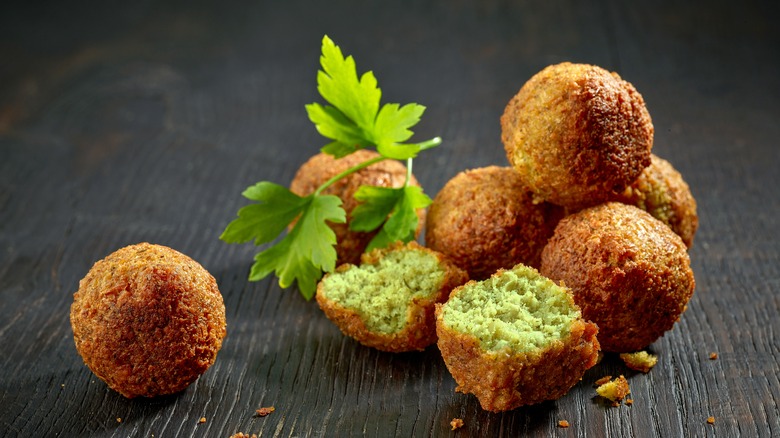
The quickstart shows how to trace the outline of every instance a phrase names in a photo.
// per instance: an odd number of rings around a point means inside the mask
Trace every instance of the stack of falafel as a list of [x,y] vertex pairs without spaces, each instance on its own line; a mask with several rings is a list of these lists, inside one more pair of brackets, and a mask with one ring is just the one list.
[[[426,246],[466,273],[472,280],[445,293],[429,292],[440,299],[426,304],[435,307],[437,341],[445,363],[458,383],[458,391],[476,394],[484,410],[501,411],[562,396],[596,363],[599,351],[630,352],[644,349],[671,328],[684,311],[696,285],[688,256],[698,224],[696,203],[686,182],[670,163],[652,154],[654,128],[643,98],[632,85],[617,74],[593,65],[562,63],[545,68],[530,79],[510,101],[501,118],[501,136],[511,167],[492,166],[464,171],[452,178],[438,193],[427,213],[425,237]],[[328,293],[327,280],[348,270],[344,268],[327,275],[318,289],[318,301]],[[382,185],[398,185],[391,175],[401,167],[382,177],[369,177]],[[405,330],[434,330],[429,323]],[[338,247],[350,248],[351,242],[339,240]],[[339,315],[327,314],[338,325]],[[408,325],[416,324],[410,310]],[[414,343],[413,349],[425,348],[424,344]],[[405,247],[396,246],[393,251],[406,251]],[[359,340],[361,336],[342,330]],[[362,286],[354,285],[356,295]]]

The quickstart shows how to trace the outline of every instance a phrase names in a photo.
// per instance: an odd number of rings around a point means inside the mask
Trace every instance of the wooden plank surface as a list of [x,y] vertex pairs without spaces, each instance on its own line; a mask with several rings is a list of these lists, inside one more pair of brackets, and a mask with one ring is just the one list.
[[[780,170],[780,34],[773,2],[599,2],[491,1],[291,2],[67,2],[2,4],[0,15],[0,436],[225,437],[239,431],[266,436],[596,436],[780,436],[780,297]],[[288,184],[300,164],[325,144],[306,117],[303,105],[318,100],[315,77],[322,34],[327,34],[357,59],[359,70],[374,70],[387,102],[417,102],[428,107],[414,139],[442,135],[445,144],[415,160],[415,175],[432,196],[459,170],[506,162],[497,121],[506,103],[527,79],[544,66],[566,60],[593,63],[618,72],[643,94],[656,127],[654,151],[680,169],[697,199],[701,224],[690,255],[698,286],[688,309],[674,329],[650,347],[661,359],[649,375],[628,373],[634,405],[611,408],[597,399],[591,383],[603,375],[627,373],[620,360],[609,355],[562,399],[497,415],[482,411],[474,397],[453,392],[455,385],[434,346],[422,353],[388,354],[366,348],[341,335],[314,303],[305,301],[296,290],[280,290],[275,279],[247,282],[254,246],[225,244],[217,238],[242,204],[241,190],[260,179]],[[74,347],[68,312],[79,281],[95,261],[122,246],[143,240],[168,245],[198,260],[216,277],[226,303],[229,333],[213,367],[181,394],[153,400],[127,400],[109,389],[84,366]],[[276,411],[263,419],[252,415],[260,406],[275,406]],[[448,424],[453,417],[463,418],[466,426],[453,433]],[[565,430],[556,426],[563,418],[572,425]]]

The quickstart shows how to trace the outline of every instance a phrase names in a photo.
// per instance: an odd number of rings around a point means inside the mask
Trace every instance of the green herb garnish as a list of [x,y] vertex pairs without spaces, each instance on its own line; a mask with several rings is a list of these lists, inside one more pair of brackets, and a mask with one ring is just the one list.
[[[418,224],[417,209],[427,207],[432,201],[419,187],[410,185],[413,158],[421,151],[441,144],[439,137],[420,143],[405,143],[414,133],[409,129],[418,123],[426,107],[413,103],[402,106],[394,103],[380,105],[381,91],[372,72],[367,72],[358,78],[354,59],[350,56],[344,57],[339,47],[325,35],[322,41],[321,69],[317,76],[318,91],[329,105],[314,103],[305,106],[308,115],[320,134],[332,141],[320,150],[339,159],[367,146],[375,148],[380,156],[357,165],[328,180],[309,196],[301,197],[280,185],[264,181],[249,187],[243,193],[244,197],[257,202],[240,208],[236,219],[229,223],[219,239],[229,243],[242,243],[253,241],[255,245],[271,245],[256,255],[249,277],[249,281],[257,281],[275,272],[280,286],[286,288],[297,282],[300,291],[307,300],[313,297],[317,282],[324,273],[334,271],[337,257],[335,249],[336,237],[326,222],[345,223],[346,214],[338,197],[321,193],[337,181],[370,165],[386,159],[406,160],[407,172],[405,184],[400,188],[361,186],[354,197],[362,203],[352,212],[351,230],[372,231],[382,227],[366,249],[380,248],[399,240],[406,242],[414,239]],[[273,243],[293,221],[295,225],[283,239]]]

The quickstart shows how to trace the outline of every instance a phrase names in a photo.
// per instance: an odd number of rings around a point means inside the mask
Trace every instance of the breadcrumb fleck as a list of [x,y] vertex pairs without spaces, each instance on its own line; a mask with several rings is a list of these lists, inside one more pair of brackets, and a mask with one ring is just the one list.
[[271,406],[269,407],[260,407],[262,408],[256,410],[256,416],[264,417],[269,415],[270,414],[275,411],[275,407]]
[[594,382],[594,383],[596,386],[600,386],[608,382],[612,379],[612,376],[610,375],[606,375],[599,379]]
[[567,420],[561,420],[558,422],[558,426],[562,428],[567,428],[571,425],[570,424]]
[[625,400],[625,404],[630,406],[631,405],[633,404],[633,399],[627,398]]
[[200,424],[206,423],[207,419],[205,417],[201,417],[198,422]]
[[252,434],[251,437],[249,434],[245,434],[242,432],[238,432],[228,437],[231,438],[257,438],[257,436],[256,434]]
[[641,351],[633,353],[622,353],[618,356],[621,358],[628,368],[646,373],[647,373],[658,363],[658,357],[645,351]]
[[630,389],[627,381],[623,375],[621,375],[614,379],[600,385],[596,390],[599,395],[613,402],[613,406],[618,406],[620,401],[630,393]]
[[718,358],[718,354],[715,352],[711,352],[709,356],[709,359],[712,360],[716,360]]
[[452,430],[455,430],[460,428],[463,427],[464,423],[465,422],[461,419],[459,418],[453,418],[451,422],[450,423]]
[[710,424],[714,424],[715,422],[715,417],[713,416],[711,416],[707,418],[707,423]]
[[117,423],[121,423],[122,422],[122,418],[121,417],[117,417],[116,419]]

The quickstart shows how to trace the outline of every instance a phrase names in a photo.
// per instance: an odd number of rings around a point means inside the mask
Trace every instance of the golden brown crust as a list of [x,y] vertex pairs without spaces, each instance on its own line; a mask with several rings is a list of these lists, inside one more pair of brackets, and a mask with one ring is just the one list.
[[[361,260],[363,264],[377,264],[387,252],[408,249],[424,251],[434,255],[446,272],[442,285],[436,294],[430,297],[414,298],[409,307],[406,326],[402,331],[390,334],[374,332],[368,329],[358,313],[328,298],[324,286],[324,282],[320,281],[317,288],[316,299],[320,307],[328,318],[346,335],[366,346],[389,352],[421,351],[437,341],[434,317],[434,304],[446,301],[451,291],[468,280],[467,274],[442,254],[420,245],[413,241],[405,245],[401,242],[397,242],[384,249],[376,249],[364,254]],[[337,267],[336,272],[343,272],[356,266],[349,264],[345,264]]]
[[623,191],[613,195],[611,200],[633,205],[649,213],[656,218],[667,224],[672,230],[680,236],[688,248],[692,247],[693,239],[698,227],[697,205],[688,185],[684,180],[681,174],[673,167],[671,163],[651,153],[651,163],[633,183]]
[[[386,160],[372,165],[338,181],[325,190],[323,194],[337,195],[341,200],[347,215],[347,222],[342,224],[328,223],[337,236],[337,265],[345,263],[358,264],[362,253],[368,244],[378,231],[372,232],[359,232],[348,230],[352,212],[359,203],[355,200],[354,195],[361,185],[399,188],[403,186],[406,176],[406,167],[396,160]],[[300,167],[290,185],[290,190],[300,196],[310,195],[323,183],[340,173],[354,166],[379,156],[376,152],[363,149],[340,159],[335,159],[331,155],[320,153],[312,157]],[[425,220],[425,209],[418,209],[418,235]],[[419,186],[417,180],[412,176],[411,185]]]
[[[530,353],[513,353],[506,350],[496,351],[484,351],[475,335],[456,331],[444,324],[442,305],[436,304],[436,328],[439,339],[437,343],[446,365],[458,385],[455,391],[475,394],[483,409],[494,412],[506,411],[522,406],[559,398],[568,392],[581,378],[585,371],[596,364],[599,348],[597,337],[598,328],[595,324],[579,319],[572,322],[569,336],[562,341],[558,341],[547,347]],[[458,293],[459,288],[452,293]]]
[[501,118],[502,140],[509,160],[538,199],[547,201],[570,208],[581,208],[605,201],[611,192],[620,191],[637,178],[650,161],[654,129],[643,99],[633,86],[616,75],[596,66],[583,64],[562,63],[547,67],[532,77],[509,102]]
[[76,348],[88,367],[110,387],[128,398],[139,396],[151,397],[179,392],[188,386],[213,363],[226,333],[224,304],[215,280],[201,265],[185,255],[164,246],[142,243],[120,249],[96,263],[79,284],[70,313]]
[[534,203],[532,196],[512,167],[490,166],[461,172],[447,182],[434,199],[427,216],[425,240],[428,246],[449,256],[457,265],[466,270],[471,278],[479,280],[487,278],[501,268],[509,269],[519,263],[538,268],[540,263],[542,249],[553,232],[558,220],[563,217],[563,209],[550,203]]
[[599,340],[604,351],[631,352],[643,349],[671,329],[685,309],[695,287],[695,281],[685,243],[670,228],[644,211],[633,206],[615,202],[611,202],[580,211],[561,220],[542,254],[541,274],[561,282],[573,291],[575,300],[582,310],[583,317],[599,325]]

